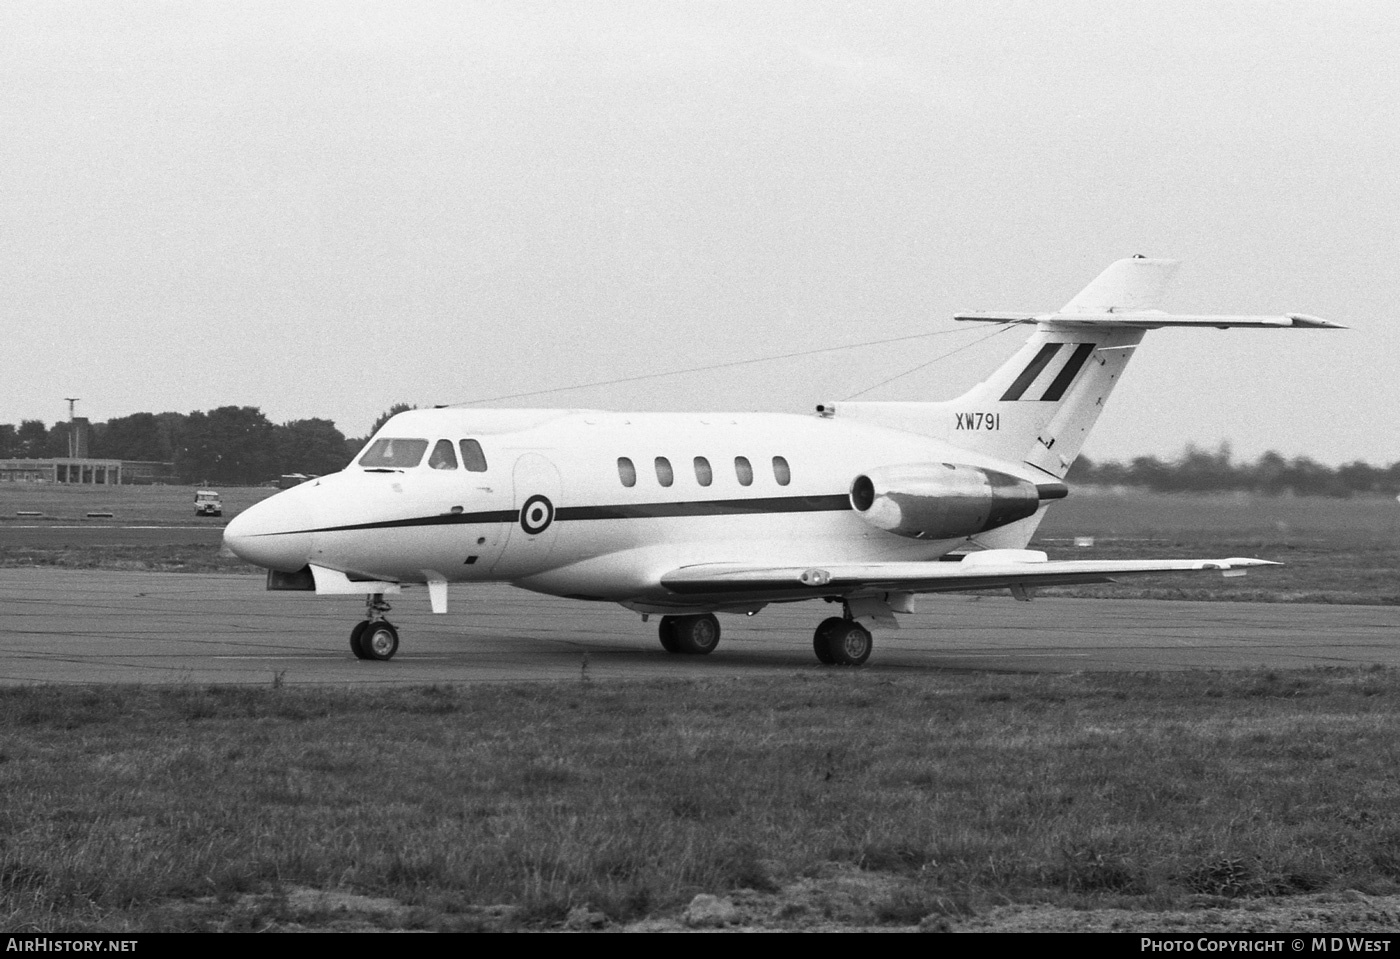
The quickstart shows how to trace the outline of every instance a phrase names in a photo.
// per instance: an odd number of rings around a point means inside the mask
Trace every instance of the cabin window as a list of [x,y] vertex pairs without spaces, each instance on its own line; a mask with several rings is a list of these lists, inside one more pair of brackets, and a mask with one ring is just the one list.
[[617,461],[618,471],[621,482],[624,487],[635,487],[637,480],[637,475],[635,467],[632,461],[627,457],[619,457]]
[[694,458],[694,467],[697,483],[703,487],[708,487],[712,484],[713,478],[713,474],[711,466],[708,460],[704,457],[698,456]]
[[377,468],[404,469],[418,466],[428,448],[428,440],[419,438],[395,438],[385,437],[375,441],[359,460],[359,465],[364,468]]
[[746,457],[738,456],[734,460],[736,475],[739,483],[743,486],[750,486],[753,482],[753,470],[750,462]]
[[666,487],[672,486],[674,481],[674,476],[671,464],[666,457],[656,457],[655,462],[655,467],[657,479],[661,486]]
[[772,464],[775,479],[779,486],[786,486],[790,484],[791,476],[789,465],[785,458],[781,456],[776,456],[772,458]]
[[456,456],[451,441],[443,439],[436,443],[428,461],[429,468],[441,470],[454,470],[458,468]]
[[465,439],[460,442],[463,466],[467,471],[476,472],[487,472],[487,462],[479,442],[473,439]]

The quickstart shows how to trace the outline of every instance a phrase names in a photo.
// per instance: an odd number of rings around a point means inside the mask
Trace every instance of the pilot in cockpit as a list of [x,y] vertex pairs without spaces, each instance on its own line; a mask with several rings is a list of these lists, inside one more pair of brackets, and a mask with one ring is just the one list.
[[442,470],[453,470],[457,468],[456,458],[451,442],[444,439],[437,442],[429,459],[430,468]]

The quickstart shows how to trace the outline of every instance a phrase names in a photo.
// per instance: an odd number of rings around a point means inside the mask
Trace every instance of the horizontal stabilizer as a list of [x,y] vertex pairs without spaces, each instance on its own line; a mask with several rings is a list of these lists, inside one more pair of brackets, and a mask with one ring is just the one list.
[[1211,315],[1171,314],[1152,311],[1132,312],[1078,313],[1061,312],[1040,314],[1016,313],[971,313],[955,315],[956,321],[989,322],[1008,324],[1053,324],[1057,326],[1112,327],[1151,329],[1174,326],[1227,328],[1244,327],[1267,328],[1318,328],[1343,329],[1347,327],[1311,315],[1294,313],[1279,315]]
[[812,597],[884,590],[934,592],[1018,586],[1043,586],[1111,582],[1118,576],[1160,573],[1217,571],[1227,575],[1239,575],[1248,567],[1280,564],[1253,558],[1141,560],[1082,560],[1050,561],[1042,551],[1007,549],[971,553],[959,562],[893,562],[780,567],[737,564],[705,564],[679,568],[661,576],[661,584],[673,593],[691,595],[721,592],[786,593],[790,591],[804,592]]

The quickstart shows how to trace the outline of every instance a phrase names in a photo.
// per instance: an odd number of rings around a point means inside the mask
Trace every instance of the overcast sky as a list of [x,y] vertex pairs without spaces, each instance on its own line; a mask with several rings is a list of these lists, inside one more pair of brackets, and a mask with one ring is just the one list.
[[[94,422],[138,412],[258,405],[274,422],[323,416],[357,436],[391,403],[453,403],[936,331],[957,332],[921,340],[513,400],[500,405],[802,411],[856,394],[990,332],[949,318],[959,310],[1056,309],[1116,258],[1139,253],[1184,261],[1166,307],[1185,312],[1308,312],[1354,327],[1348,331],[1162,331],[1149,334],[1085,450],[1096,459],[1176,454],[1189,442],[1251,458],[1268,449],[1330,463],[1400,460],[1400,16],[1392,2],[663,2],[6,2],[0,6],[0,316],[5,336],[0,422],[64,419],[69,395]],[[863,399],[948,399],[981,378],[1018,346],[1025,330],[1008,332],[864,394]]]

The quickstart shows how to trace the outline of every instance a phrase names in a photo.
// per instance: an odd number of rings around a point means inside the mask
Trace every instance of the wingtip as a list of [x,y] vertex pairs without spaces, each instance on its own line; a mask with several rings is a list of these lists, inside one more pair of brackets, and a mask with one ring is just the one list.
[[1287,315],[1295,327],[1323,328],[1332,329],[1350,329],[1347,326],[1307,314],[1291,313]]

